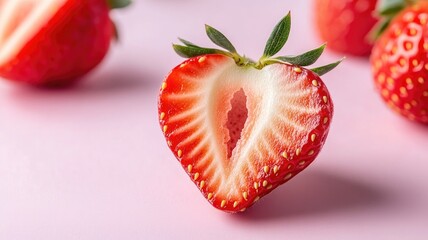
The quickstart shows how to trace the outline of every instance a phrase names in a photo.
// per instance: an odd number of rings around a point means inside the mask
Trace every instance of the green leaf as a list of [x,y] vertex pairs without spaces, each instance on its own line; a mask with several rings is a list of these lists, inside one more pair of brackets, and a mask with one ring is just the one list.
[[275,27],[268,40],[264,51],[264,57],[267,58],[272,56],[279,52],[283,47],[287,41],[288,39],[291,27],[291,13],[289,12]]
[[411,2],[408,0],[381,0],[378,4],[378,11],[380,15],[385,16],[389,16],[394,15],[400,11],[406,6],[407,2]]
[[304,66],[308,66],[314,64],[319,58],[322,54],[326,46],[326,44],[324,44],[318,48],[315,49],[302,54],[297,56],[283,56],[275,58],[278,59],[284,62],[286,62],[290,63],[294,65]]
[[207,35],[211,40],[214,43],[218,46],[219,46],[233,53],[236,53],[236,49],[235,48],[232,44],[227,38],[226,36],[216,29],[208,25],[205,25]]
[[112,40],[116,41],[114,42],[119,42],[120,38],[119,30],[118,29],[117,25],[113,22],[112,21],[113,29],[113,33]]
[[198,47],[192,46],[185,46],[173,44],[173,47],[176,53],[182,57],[186,58],[190,58],[194,57],[208,54],[223,53],[223,51],[215,49],[205,48]]
[[387,28],[392,20],[392,17],[385,17],[379,21],[369,33],[368,36],[368,40],[371,42],[375,42],[382,34]]
[[339,65],[345,58],[342,58],[342,59],[334,63],[319,67],[310,70],[312,71],[318,75],[321,76],[329,72]]
[[115,9],[124,8],[128,6],[132,3],[132,0],[107,0],[109,5],[111,9]]
[[184,45],[194,47],[199,47],[200,49],[200,47],[193,43],[184,39],[180,38],[178,38],[180,42],[182,42]]

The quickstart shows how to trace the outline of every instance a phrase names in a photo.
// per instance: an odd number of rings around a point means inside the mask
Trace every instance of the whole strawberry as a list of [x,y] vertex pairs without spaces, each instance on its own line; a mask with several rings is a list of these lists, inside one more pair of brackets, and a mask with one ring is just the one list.
[[0,2],[0,10],[2,14],[0,22],[0,77],[17,82],[23,82],[40,86],[50,86],[67,85],[78,79],[98,65],[108,52],[111,40],[115,37],[115,27],[109,16],[109,12],[113,8],[125,7],[131,0],[57,0],[53,1],[47,0],[10,0]]
[[416,1],[412,3],[405,1],[400,2],[387,0],[380,12],[385,16],[385,26],[389,24],[387,28],[382,32],[380,37],[374,47],[371,59],[373,74],[376,86],[383,99],[394,111],[411,120],[423,123],[428,123],[428,59],[427,55],[428,47],[428,2],[424,1]]
[[315,0],[314,5],[315,24],[320,37],[323,41],[328,42],[331,49],[342,53],[360,56],[368,56],[372,50],[372,45],[368,37],[368,34],[377,22],[374,12],[376,6],[377,0]]
[[313,64],[321,55],[325,46],[321,47],[298,56],[273,57],[285,44],[289,36],[291,20],[288,14],[275,28],[267,43],[263,56],[256,62],[239,55],[235,48],[223,34],[210,26],[206,26],[207,34],[212,41],[226,50],[200,47],[188,41],[180,39],[183,45],[172,45],[180,56],[191,58],[173,69],[161,86],[159,100],[159,121],[168,145],[186,172],[201,191],[203,195],[214,207],[229,212],[243,211],[272,190],[289,180],[311,164],[320,151],[326,139],[333,114],[333,105],[328,91],[320,76],[337,66],[339,62],[310,70],[303,67]]

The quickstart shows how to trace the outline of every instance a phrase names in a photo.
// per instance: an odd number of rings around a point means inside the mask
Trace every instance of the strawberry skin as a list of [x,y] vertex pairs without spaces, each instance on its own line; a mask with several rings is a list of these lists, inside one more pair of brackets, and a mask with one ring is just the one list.
[[428,2],[421,1],[418,3],[408,7],[395,17],[389,26],[379,39],[374,47],[371,61],[375,84],[383,99],[394,111],[411,120],[423,123],[428,123],[428,60],[427,56],[428,46],[428,30],[427,26],[428,18]]
[[377,0],[315,0],[314,5],[315,22],[317,31],[322,41],[329,43],[329,48],[337,52],[359,56],[367,56],[371,53],[372,45],[367,36],[368,34],[377,22],[377,20],[374,16],[373,12],[376,6]]
[[260,70],[249,67],[240,67],[229,57],[217,54],[209,54],[191,58],[174,68],[163,83],[160,92],[158,109],[160,125],[171,150],[191,179],[200,190],[205,198],[215,207],[227,212],[236,212],[245,210],[262,197],[289,180],[311,164],[320,151],[326,139],[333,113],[333,105],[328,90],[318,75],[304,68],[287,64],[276,64],[267,66]]
[[[63,85],[71,83],[91,70],[100,63],[108,51],[114,32],[113,24],[109,16],[110,8],[106,0],[61,0],[62,4],[50,18],[43,20],[46,22],[32,35],[28,35],[29,39],[25,39],[23,45],[7,56],[0,63],[0,76],[13,81],[30,83],[34,85],[51,86]],[[31,1],[21,1],[21,4],[30,4]],[[37,4],[34,6],[27,7],[36,9]],[[22,24],[18,22],[17,25]]]

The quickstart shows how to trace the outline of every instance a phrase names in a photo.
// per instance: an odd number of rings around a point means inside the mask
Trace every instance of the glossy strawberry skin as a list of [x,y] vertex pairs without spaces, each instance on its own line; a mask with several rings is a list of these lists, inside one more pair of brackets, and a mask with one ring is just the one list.
[[372,46],[367,36],[377,22],[374,12],[376,6],[377,0],[351,0],[347,1],[343,0],[315,0],[314,8],[315,22],[316,28],[321,39],[329,44],[329,49],[342,53],[360,56],[367,56],[371,53]]
[[374,47],[371,59],[373,75],[376,87],[383,99],[391,109],[403,116],[411,120],[423,123],[428,123],[428,59],[427,55],[428,47],[428,3],[422,1],[417,4],[407,8],[397,15],[386,31],[382,35]]
[[109,16],[110,9],[106,0],[68,0],[45,26],[19,51],[18,55],[8,62],[0,66],[0,76],[13,81],[29,83],[33,85],[46,86],[59,86],[69,84],[77,80],[91,70],[100,63],[108,51],[114,32],[113,24]]
[[[190,142],[186,141],[194,133],[198,131],[198,127],[192,124],[193,118],[198,117],[197,112],[177,121],[171,119],[195,107],[195,103],[187,98],[177,98],[171,99],[171,96],[178,96],[183,93],[192,93],[198,90],[193,84],[187,81],[183,76],[190,76],[198,81],[203,81],[209,71],[218,67],[213,62],[221,65],[226,61],[233,61],[229,58],[221,55],[206,55],[189,59],[172,70],[162,85],[159,98],[159,122],[169,147],[191,179],[200,190],[205,198],[215,207],[226,212],[236,212],[245,210],[274,189],[289,180],[311,164],[320,151],[327,137],[330,124],[333,113],[333,105],[329,94],[324,84],[317,75],[306,69],[286,64],[280,64],[284,71],[291,74],[303,74],[308,77],[301,85],[302,89],[315,89],[311,96],[316,97],[322,106],[318,114],[312,119],[318,122],[316,128],[310,129],[302,135],[302,139],[296,139],[296,144],[300,141],[304,143],[300,149],[293,148],[284,156],[284,146],[271,142],[276,156],[264,155],[262,164],[256,163],[256,176],[249,176],[247,171],[239,173],[247,180],[246,185],[241,187],[240,197],[233,197],[229,199],[225,196],[217,194],[218,188],[217,184],[210,182],[210,178],[217,171],[223,172],[222,168],[216,168],[213,173],[207,173],[207,165],[197,163],[209,150],[207,146],[202,148],[196,157],[187,157],[188,153],[192,152],[204,138],[203,134]],[[291,138],[289,129],[283,131],[277,134],[285,139]],[[192,126],[184,132],[178,130],[184,126]],[[284,74],[284,80],[288,77]],[[257,79],[262,82],[265,79]],[[219,128],[224,128],[220,124]],[[186,142],[186,145],[181,144]]]

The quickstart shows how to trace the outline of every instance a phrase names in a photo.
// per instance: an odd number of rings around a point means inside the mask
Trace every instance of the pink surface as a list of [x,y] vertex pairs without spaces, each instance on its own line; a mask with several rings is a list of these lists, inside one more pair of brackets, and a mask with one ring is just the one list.
[[[272,27],[288,10],[292,10],[293,20],[292,36],[285,50],[293,54],[319,45],[311,29],[309,1],[269,1],[269,5],[254,1],[145,0],[136,2],[133,7],[115,15],[122,32],[122,42],[117,45],[102,66],[76,88],[56,91],[35,89],[0,82],[0,239],[10,240],[69,239],[270,239],[428,239],[428,185],[426,180],[428,165],[428,128],[405,121],[388,110],[374,91],[367,60],[350,58],[334,72],[324,77],[335,102],[336,112],[327,144],[314,164],[290,182],[259,201],[254,207],[243,214],[232,215],[220,212],[209,205],[183,171],[167,148],[157,122],[157,93],[160,83],[171,68],[183,61],[170,49],[177,36],[207,44],[203,24],[208,23],[224,31],[240,51],[255,58],[260,55]],[[321,63],[331,62],[342,56],[326,53]]]

